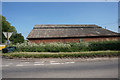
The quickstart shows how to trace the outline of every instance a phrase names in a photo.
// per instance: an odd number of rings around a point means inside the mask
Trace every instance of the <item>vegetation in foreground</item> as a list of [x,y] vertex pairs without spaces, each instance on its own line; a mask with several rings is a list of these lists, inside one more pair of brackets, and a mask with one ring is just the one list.
[[16,47],[16,52],[74,52],[89,51],[97,51],[112,50],[120,50],[120,42],[119,40],[115,40],[113,41],[107,41],[93,42],[87,42],[73,43],[42,43],[38,44],[26,42],[19,44],[19,43],[15,45],[11,44],[8,46],[12,46]]
[[12,58],[88,58],[103,57],[116,57],[120,55],[120,53],[119,55],[120,51],[91,51],[89,52],[68,52],[64,53],[66,52],[58,53],[43,53],[45,54],[37,53],[30,53],[24,52],[10,53],[2,54],[3,57]]

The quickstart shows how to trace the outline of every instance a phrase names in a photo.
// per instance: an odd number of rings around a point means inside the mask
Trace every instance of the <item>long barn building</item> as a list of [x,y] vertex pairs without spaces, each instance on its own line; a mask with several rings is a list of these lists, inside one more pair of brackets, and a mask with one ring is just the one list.
[[60,24],[56,25],[52,24],[48,25],[48,24],[46,25],[35,25],[31,32],[29,34],[27,38],[30,42],[37,43],[55,42],[64,42],[62,43],[70,42],[74,42],[89,41],[93,41],[108,40],[115,40],[120,39],[120,35],[119,37],[118,33],[110,31],[111,30],[108,30],[96,25],[70,25],[66,24],[68,25]]

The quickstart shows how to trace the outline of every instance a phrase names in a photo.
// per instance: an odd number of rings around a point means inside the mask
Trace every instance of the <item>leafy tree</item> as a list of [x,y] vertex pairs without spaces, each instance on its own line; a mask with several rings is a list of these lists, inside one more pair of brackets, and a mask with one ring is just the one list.
[[24,37],[20,34],[22,33],[18,33],[14,35],[13,35],[10,40],[11,42],[12,40],[13,44],[19,43],[23,43],[24,41]]
[[[21,34],[17,33],[17,31],[14,26],[10,26],[12,25],[7,21],[5,17],[0,15],[0,18],[2,18],[2,32],[14,32],[12,33],[14,33],[11,37],[10,39],[12,43],[19,43],[23,42],[24,40],[24,38]],[[4,35],[3,34],[3,33],[2,34],[2,43],[5,43],[6,39]],[[18,39],[19,37],[19,41]],[[21,41],[22,42],[20,42],[20,41]]]
[[10,26],[12,25],[7,21],[6,22],[6,18],[2,16],[2,31],[7,32],[13,32],[17,33],[17,32],[14,26]]

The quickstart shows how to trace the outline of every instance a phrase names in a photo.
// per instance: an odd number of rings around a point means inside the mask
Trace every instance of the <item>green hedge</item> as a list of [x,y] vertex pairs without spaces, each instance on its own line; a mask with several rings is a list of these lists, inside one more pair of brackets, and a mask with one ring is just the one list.
[[93,51],[102,50],[120,50],[120,41],[104,41],[100,42],[93,42],[89,43],[89,51]]
[[74,52],[87,51],[91,51],[106,50],[120,50],[120,41],[102,41],[100,42],[87,42],[73,43],[47,43],[43,44],[43,43],[38,44],[30,43],[26,42],[21,44],[13,45],[12,44],[8,46],[13,46],[17,47],[16,51],[19,52]]

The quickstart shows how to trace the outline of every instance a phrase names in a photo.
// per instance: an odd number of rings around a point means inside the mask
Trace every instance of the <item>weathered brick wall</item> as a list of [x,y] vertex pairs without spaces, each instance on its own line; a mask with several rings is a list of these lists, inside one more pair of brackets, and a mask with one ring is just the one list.
[[120,37],[111,37],[107,38],[84,38],[83,41],[99,41],[112,40],[116,40],[120,39]]
[[34,39],[35,40],[28,40],[32,43],[45,43],[58,42],[64,42],[62,43],[71,42],[78,42],[83,41],[84,42],[95,41],[99,41],[112,40],[116,40],[120,39],[120,37],[110,37],[108,38],[75,38],[71,39],[73,38],[69,39],[42,39],[38,40]]
[[62,43],[71,42],[80,42],[80,39],[48,39],[42,40],[44,39],[40,40],[29,40],[30,42],[39,43],[44,43],[49,42],[47,43],[56,42],[64,42]]

